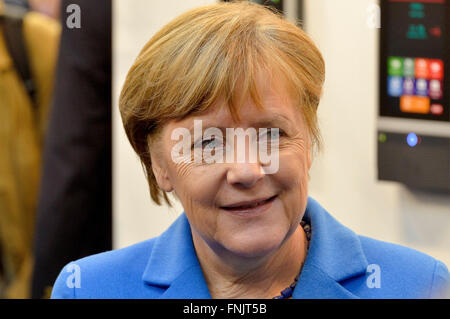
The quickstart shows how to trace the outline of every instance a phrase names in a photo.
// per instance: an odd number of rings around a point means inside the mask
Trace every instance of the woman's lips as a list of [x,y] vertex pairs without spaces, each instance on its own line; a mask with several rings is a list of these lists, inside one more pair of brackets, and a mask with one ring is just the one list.
[[229,207],[222,207],[220,208],[224,210],[231,213],[243,216],[257,215],[267,210],[271,207],[273,202],[277,196],[278,195],[276,195],[267,199],[250,205],[246,205]]

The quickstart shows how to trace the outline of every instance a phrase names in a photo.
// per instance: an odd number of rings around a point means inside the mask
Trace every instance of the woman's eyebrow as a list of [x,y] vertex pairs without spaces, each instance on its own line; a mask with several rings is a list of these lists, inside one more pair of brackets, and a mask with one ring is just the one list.
[[[277,113],[271,116],[271,118],[265,118],[257,120],[251,123],[248,127],[265,128],[275,128],[284,127],[291,128],[291,122],[286,116]],[[222,125],[218,125],[211,123],[207,120],[202,120],[202,129],[204,130],[210,128],[217,128],[224,132],[225,132],[227,128],[234,128],[232,127],[227,127]],[[191,133],[194,129],[194,125],[193,122],[189,129]],[[233,127],[236,128],[238,127]]]
[[285,126],[290,127],[290,122],[291,122],[288,118],[281,114],[275,114],[274,116],[269,119],[264,119],[253,122],[252,125],[253,127],[266,128],[270,128],[274,127],[275,128]]

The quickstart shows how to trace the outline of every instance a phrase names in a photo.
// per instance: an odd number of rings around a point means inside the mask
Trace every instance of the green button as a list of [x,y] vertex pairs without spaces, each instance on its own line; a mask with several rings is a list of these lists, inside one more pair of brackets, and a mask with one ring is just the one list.
[[403,76],[403,58],[399,57],[389,57],[388,60],[388,74],[392,76]]

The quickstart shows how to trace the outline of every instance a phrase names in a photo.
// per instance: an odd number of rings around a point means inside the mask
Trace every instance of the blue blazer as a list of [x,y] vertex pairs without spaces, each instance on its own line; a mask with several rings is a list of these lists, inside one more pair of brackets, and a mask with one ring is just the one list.
[[[293,298],[439,298],[448,297],[450,278],[447,268],[443,263],[427,255],[412,249],[356,235],[353,231],[342,225],[313,199],[309,197],[304,219],[311,224],[312,236],[308,253],[299,281],[293,293]],[[188,220],[184,212],[166,231],[159,236],[125,248],[93,255],[70,263],[62,269],[53,287],[52,298],[135,298],[196,299],[211,298],[205,279],[194,249]]]

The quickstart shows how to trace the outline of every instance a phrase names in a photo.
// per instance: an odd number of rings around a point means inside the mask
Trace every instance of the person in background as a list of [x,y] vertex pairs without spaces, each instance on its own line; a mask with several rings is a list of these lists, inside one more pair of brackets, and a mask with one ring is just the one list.
[[27,10],[31,10],[42,14],[52,18],[59,21],[61,2],[61,0],[3,0],[5,4],[9,5],[13,5],[17,7],[21,7]]
[[59,21],[60,16],[61,4],[61,0],[28,0],[29,5],[31,9],[31,10],[35,11]]
[[9,5],[13,5],[17,7],[21,7],[27,10],[29,10],[30,6],[29,5],[29,1],[27,0],[2,0],[4,4]]
[[47,118],[52,97],[54,73],[56,64],[61,27],[58,21],[36,12],[26,10],[27,5],[7,4],[0,0],[0,181],[0,240],[2,281],[1,298],[26,298],[30,296],[30,287],[33,262],[32,246],[35,221],[35,215],[41,169],[41,155],[47,127]]
[[[53,283],[61,267],[68,262],[91,254],[111,249],[112,244],[111,215],[111,54],[111,0],[64,0],[61,4],[61,22],[63,26],[53,102],[44,150],[42,178],[38,203],[34,243],[34,254],[35,260],[32,283],[32,298],[49,298]],[[66,27],[65,20],[68,15],[65,10],[71,3],[79,6],[81,14],[80,29]]]

